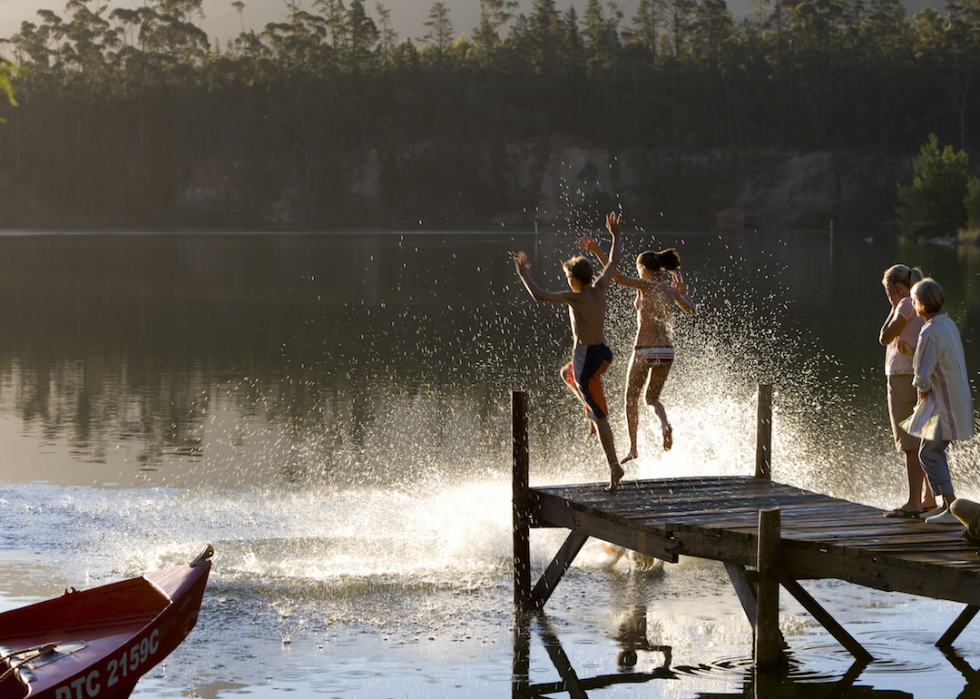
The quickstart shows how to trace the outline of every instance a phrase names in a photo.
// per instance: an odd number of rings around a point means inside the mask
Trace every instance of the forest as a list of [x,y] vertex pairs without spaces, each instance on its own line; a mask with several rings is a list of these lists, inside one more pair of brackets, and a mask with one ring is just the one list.
[[[980,146],[977,111],[980,102],[980,0],[947,0],[945,13],[925,9],[910,20],[899,0],[758,0],[753,16],[736,21],[723,0],[636,0],[628,17],[615,2],[583,0],[584,8],[558,11],[553,0],[533,0],[525,13],[512,0],[481,0],[478,26],[457,30],[444,3],[432,3],[421,39],[402,38],[392,28],[390,11],[380,2],[317,0],[306,8],[293,3],[287,21],[247,31],[221,45],[200,29],[201,0],[149,0],[136,9],[107,9],[104,0],[71,0],[61,11],[45,10],[0,44],[14,98],[0,100],[0,227],[299,227],[316,229],[440,225],[449,227],[534,223],[549,160],[559,148],[605,154],[574,173],[581,182],[605,178],[580,204],[601,211],[618,199],[630,201],[637,218],[657,216],[683,223],[725,206],[742,165],[764,161],[766,153],[829,151],[844,169],[853,157],[880,158],[883,176],[896,180],[895,164],[912,157],[931,134],[968,153]],[[895,199],[887,197],[875,206],[893,211]]]

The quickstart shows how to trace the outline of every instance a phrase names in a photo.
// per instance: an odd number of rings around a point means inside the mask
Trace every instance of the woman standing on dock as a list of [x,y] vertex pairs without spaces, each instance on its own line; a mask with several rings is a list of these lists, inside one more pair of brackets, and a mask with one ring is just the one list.
[[917,390],[918,402],[912,415],[904,425],[908,432],[921,438],[918,456],[933,495],[944,499],[940,513],[926,518],[926,522],[939,524],[954,523],[959,521],[950,507],[956,499],[950,475],[946,450],[952,441],[971,439],[974,433],[974,422],[972,396],[961,337],[954,321],[942,310],[945,302],[944,290],[934,279],[927,278],[912,286],[911,295],[916,311],[925,321],[919,336],[914,361],[913,383]]
[[[635,343],[635,348],[628,371],[625,405],[630,445],[629,453],[622,459],[623,463],[637,458],[638,407],[640,395],[646,383],[645,402],[655,410],[661,425],[664,451],[669,451],[672,446],[672,428],[668,421],[660,396],[674,358],[674,351],[671,341],[669,323],[670,312],[675,305],[693,316],[695,307],[686,294],[686,284],[680,272],[680,259],[676,249],[670,248],[659,252],[645,251],[636,258],[636,267],[639,278],[626,277],[617,271],[612,280],[636,290],[635,304],[638,327]],[[596,255],[602,263],[606,265],[606,258],[596,241],[586,234],[579,239],[579,247]],[[662,276],[661,271],[667,272],[669,277]]]
[[907,502],[898,508],[883,513],[885,517],[897,518],[906,517],[917,518],[921,513],[936,508],[935,499],[927,486],[923,492],[924,475],[918,456],[920,440],[906,432],[899,424],[911,415],[917,400],[917,394],[913,382],[913,360],[919,333],[925,321],[917,315],[910,294],[911,287],[924,278],[921,270],[898,264],[889,268],[883,275],[882,281],[891,309],[880,331],[879,342],[886,347],[885,368],[888,384],[888,406],[893,433],[898,450],[904,454],[909,494]]

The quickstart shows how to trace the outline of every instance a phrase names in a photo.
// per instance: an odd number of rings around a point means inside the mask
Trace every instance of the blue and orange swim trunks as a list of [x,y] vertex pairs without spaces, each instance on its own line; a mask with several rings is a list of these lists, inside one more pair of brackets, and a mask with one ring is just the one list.
[[565,365],[561,372],[562,378],[578,393],[585,404],[589,420],[602,420],[609,414],[602,385],[601,376],[609,367],[613,358],[613,353],[605,343],[593,345],[582,345],[575,348],[572,361]]

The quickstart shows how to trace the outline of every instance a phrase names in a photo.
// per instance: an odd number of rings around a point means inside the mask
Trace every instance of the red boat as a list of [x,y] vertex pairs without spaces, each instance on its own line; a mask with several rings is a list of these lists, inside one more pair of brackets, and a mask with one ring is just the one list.
[[63,596],[0,614],[0,699],[124,699],[130,695],[140,677],[159,663],[185,639],[196,624],[211,565],[213,548],[209,545],[194,562],[84,591],[67,590]]

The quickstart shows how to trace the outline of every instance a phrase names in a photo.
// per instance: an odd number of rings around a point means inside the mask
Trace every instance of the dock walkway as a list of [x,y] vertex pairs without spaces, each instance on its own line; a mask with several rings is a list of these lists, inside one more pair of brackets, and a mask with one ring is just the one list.
[[[755,476],[722,476],[625,481],[615,493],[605,492],[605,483],[526,487],[526,436],[520,437],[520,410],[515,406],[515,603],[527,609],[541,608],[590,536],[672,563],[681,555],[723,561],[756,635],[754,651],[757,666],[776,664],[783,643],[778,630],[778,586],[792,594],[831,634],[859,659],[872,658],[799,584],[799,580],[831,578],[879,590],[900,592],[963,603],[968,606],[936,645],[950,645],[980,609],[980,551],[960,536],[962,524],[937,525],[914,519],[883,518],[881,509],[821,494]],[[528,528],[564,528],[570,530],[568,538],[533,590],[530,585],[526,536]],[[759,451],[768,457],[767,436]]]

